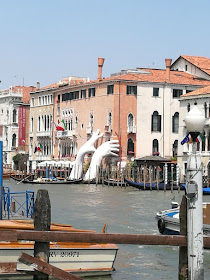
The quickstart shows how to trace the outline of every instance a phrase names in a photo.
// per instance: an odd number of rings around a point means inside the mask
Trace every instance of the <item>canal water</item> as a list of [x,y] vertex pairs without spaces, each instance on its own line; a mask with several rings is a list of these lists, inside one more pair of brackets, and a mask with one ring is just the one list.
[[[11,191],[19,191],[32,190],[36,192],[40,189],[47,189],[51,200],[52,216],[52,222],[71,224],[73,227],[94,230],[101,232],[106,220],[108,223],[108,233],[150,234],[159,234],[155,218],[155,216],[158,211],[170,208],[172,199],[180,203],[183,195],[182,190],[179,194],[176,190],[172,193],[169,191],[165,192],[161,191],[140,191],[132,187],[128,187],[124,188],[98,185],[89,185],[85,184],[75,185],[41,185],[19,184],[11,180],[5,181],[3,186],[9,186]],[[94,277],[95,280],[120,280],[124,279],[129,280],[141,279],[152,280],[169,280],[177,280],[178,268],[178,247],[162,246],[119,245],[119,249],[115,265],[115,270],[111,276],[107,277]],[[205,280],[210,279],[210,251],[204,251],[204,266]],[[210,201],[210,196],[204,196],[203,201]],[[86,279],[93,279],[93,277],[86,277]]]

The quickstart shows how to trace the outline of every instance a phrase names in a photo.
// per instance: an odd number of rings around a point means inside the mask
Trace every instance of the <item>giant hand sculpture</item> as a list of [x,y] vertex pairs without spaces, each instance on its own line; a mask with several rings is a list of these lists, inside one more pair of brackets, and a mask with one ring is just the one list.
[[84,180],[86,181],[91,180],[96,178],[97,169],[100,165],[103,158],[104,157],[112,155],[113,156],[117,156],[119,155],[114,152],[119,152],[119,141],[117,140],[113,140],[105,142],[100,146],[99,146],[93,155],[89,168],[85,175]]
[[102,132],[99,136],[99,128],[95,133],[94,131],[91,137],[79,150],[76,158],[75,163],[72,169],[69,179],[71,180],[76,179],[80,179],[82,176],[83,165],[84,159],[85,154],[88,153],[95,152],[96,148],[95,150],[94,144],[96,140],[97,140],[104,135],[103,134]]

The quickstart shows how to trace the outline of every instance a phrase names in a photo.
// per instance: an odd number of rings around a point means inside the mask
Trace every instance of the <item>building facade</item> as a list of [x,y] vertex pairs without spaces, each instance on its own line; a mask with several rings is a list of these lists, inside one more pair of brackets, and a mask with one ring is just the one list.
[[13,158],[17,153],[28,154],[29,150],[29,125],[30,103],[30,96],[29,92],[35,89],[33,87],[15,86],[5,90],[0,91],[0,125],[2,128],[3,154],[3,163],[6,168],[13,168]]

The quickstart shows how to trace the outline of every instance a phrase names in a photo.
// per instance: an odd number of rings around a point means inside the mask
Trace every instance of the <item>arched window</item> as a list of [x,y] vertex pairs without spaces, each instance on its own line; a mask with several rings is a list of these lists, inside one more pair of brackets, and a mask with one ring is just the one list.
[[13,123],[17,123],[17,112],[15,108],[13,111]]
[[134,143],[132,139],[130,137],[127,142],[127,156],[134,156]]
[[12,137],[12,147],[16,147],[16,134],[13,134]]
[[159,144],[157,139],[154,139],[152,145],[152,154],[155,155],[159,155]]
[[78,128],[78,116],[76,114],[75,119],[75,128]]
[[89,118],[90,126],[91,127],[93,127],[93,114],[90,114],[90,120]]
[[108,116],[107,124],[110,125],[112,124],[112,113],[110,112],[109,111]]
[[156,111],[154,111],[152,117],[151,131],[156,132],[161,132],[161,115],[158,115],[160,114]]
[[177,156],[178,150],[178,140],[175,140],[173,146],[173,150],[172,151],[173,157]]
[[191,111],[190,110],[190,104],[188,102],[187,108],[187,112]]
[[134,117],[132,113],[129,113],[127,120],[128,122],[128,127],[129,127],[133,128],[134,124]]
[[206,119],[207,117],[207,103],[205,101],[204,106],[204,113]]
[[38,131],[40,131],[41,127],[41,119],[39,115],[38,120]]
[[179,125],[179,114],[177,111],[172,118],[172,132],[174,133],[178,133]]

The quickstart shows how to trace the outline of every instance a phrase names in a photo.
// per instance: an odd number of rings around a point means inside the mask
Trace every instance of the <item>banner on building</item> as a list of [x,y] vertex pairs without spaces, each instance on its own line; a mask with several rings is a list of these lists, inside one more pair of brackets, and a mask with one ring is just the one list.
[[26,142],[25,136],[26,132],[25,134],[26,128],[26,107],[24,106],[20,106],[19,109],[19,115],[18,113],[19,117],[18,119],[19,123],[19,131],[18,144],[21,145],[25,145],[25,140]]

